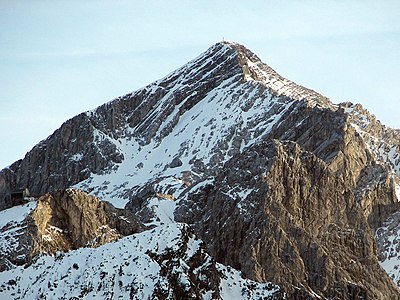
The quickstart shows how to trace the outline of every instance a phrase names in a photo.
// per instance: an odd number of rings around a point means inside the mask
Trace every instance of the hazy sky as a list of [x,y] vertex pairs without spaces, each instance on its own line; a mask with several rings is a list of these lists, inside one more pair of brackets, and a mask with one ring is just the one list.
[[83,111],[88,110],[158,79],[189,61],[223,38],[235,41],[245,45],[283,76],[323,94],[336,103],[349,101],[361,103],[387,125],[400,129],[400,1],[264,1],[114,1],[16,1],[0,0],[0,169],[21,158],[37,143],[48,136],[66,120]]

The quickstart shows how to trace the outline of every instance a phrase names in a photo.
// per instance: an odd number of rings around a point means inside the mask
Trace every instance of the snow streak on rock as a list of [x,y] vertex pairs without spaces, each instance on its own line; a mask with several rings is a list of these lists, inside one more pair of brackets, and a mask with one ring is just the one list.
[[344,109],[349,115],[353,126],[365,141],[366,145],[377,161],[388,165],[391,170],[398,176],[400,175],[400,131],[395,129],[389,128],[383,125],[371,114],[359,104],[343,103],[338,106],[345,108]]
[[[139,123],[126,121],[118,130],[119,138],[114,139],[108,135],[107,140],[112,142],[125,159],[119,164],[115,165],[116,172],[104,174],[92,174],[88,179],[75,186],[90,191],[101,198],[111,202],[118,207],[124,207],[129,196],[137,192],[137,188],[160,177],[174,178],[180,181],[185,180],[185,174],[200,177],[208,173],[212,173],[233,155],[239,153],[247,147],[263,140],[273,127],[278,125],[283,115],[300,99],[308,99],[312,105],[329,103],[326,99],[315,92],[299,86],[283,78],[263,63],[252,53],[240,45],[229,43],[222,43],[216,45],[193,61],[162,79],[134,93],[110,103],[110,108],[118,102],[130,102],[140,94],[143,105],[151,103],[151,108]],[[102,120],[102,109],[88,112],[88,118]],[[101,136],[105,129],[99,130],[94,140],[102,140]],[[179,194],[183,191],[175,182],[174,194]],[[96,124],[99,129],[106,126],[103,124]],[[155,190],[160,189],[159,184],[155,183]],[[141,109],[142,105],[136,108],[136,113]],[[133,117],[125,116],[128,120]],[[188,186],[182,185],[183,190]]]

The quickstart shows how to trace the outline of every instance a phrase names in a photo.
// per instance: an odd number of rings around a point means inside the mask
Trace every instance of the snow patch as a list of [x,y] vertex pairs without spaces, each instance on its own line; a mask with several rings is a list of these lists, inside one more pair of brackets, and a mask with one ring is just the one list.
[[82,160],[83,156],[83,154],[79,153],[77,154],[75,154],[70,157],[70,160],[73,161],[77,162]]
[[[271,283],[259,284],[250,290],[245,288],[245,286],[253,283],[252,281],[241,278],[241,273],[229,267],[224,266],[219,264],[218,266],[220,271],[226,274],[221,281],[220,287],[221,297],[223,299],[259,299],[263,299],[263,297],[271,297],[280,289],[276,286],[274,287]],[[282,295],[282,299],[286,299],[286,295]]]
[[164,199],[157,197],[152,197],[148,203],[148,207],[152,209],[155,214],[155,216],[152,222],[146,225],[156,225],[158,226],[166,224],[170,224],[175,223],[174,218],[174,213],[176,206],[176,202],[173,200],[168,199]]
[[400,202],[400,185],[396,184],[395,185],[395,194],[398,202]]
[[1,211],[0,212],[0,228],[2,228],[8,224],[11,223],[19,223],[25,220],[25,219],[29,213],[30,213],[36,208],[37,204],[37,203],[33,201],[22,205],[17,206]]

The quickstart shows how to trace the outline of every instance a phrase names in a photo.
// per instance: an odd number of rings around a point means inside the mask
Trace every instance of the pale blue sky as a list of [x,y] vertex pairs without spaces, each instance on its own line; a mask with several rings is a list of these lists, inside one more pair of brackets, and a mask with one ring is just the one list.
[[384,123],[400,129],[400,76],[400,1],[224,1],[42,1],[0,1],[0,169],[20,158],[37,143],[48,136],[66,120],[83,111],[92,109],[114,98],[139,88],[165,75],[197,56],[209,47],[224,38],[244,44],[283,76],[323,94],[335,102],[349,101],[362,103]]

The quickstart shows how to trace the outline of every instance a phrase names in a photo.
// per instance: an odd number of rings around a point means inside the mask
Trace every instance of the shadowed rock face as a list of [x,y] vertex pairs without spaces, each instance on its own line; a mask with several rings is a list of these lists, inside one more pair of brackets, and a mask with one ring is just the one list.
[[59,251],[65,252],[82,247],[96,247],[117,240],[121,237],[142,231],[142,227],[129,211],[117,209],[111,205],[81,191],[76,189],[67,189],[44,195],[38,199],[36,208],[27,216],[20,229],[21,233],[17,240],[10,239],[9,251],[2,253],[2,261],[1,270],[7,269],[14,264],[18,265],[29,264],[37,256],[44,253],[52,255]]
[[16,162],[9,167],[0,171],[0,210],[11,207],[13,203],[9,203],[5,200],[7,195],[11,190],[27,187],[34,196],[38,196],[61,189],[65,189],[72,185],[85,179],[89,176],[91,172],[96,173],[110,172],[114,164],[122,161],[123,157],[118,151],[116,147],[105,135],[101,136],[97,135],[96,128],[91,124],[91,120],[84,114],[80,114],[64,123],[61,127],[45,140],[36,145],[31,151],[26,154],[25,158]]

